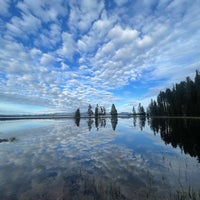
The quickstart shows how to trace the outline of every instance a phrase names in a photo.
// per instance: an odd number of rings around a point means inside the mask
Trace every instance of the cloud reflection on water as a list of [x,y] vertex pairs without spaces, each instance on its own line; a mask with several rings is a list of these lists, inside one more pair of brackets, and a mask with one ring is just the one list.
[[[97,131],[94,123],[89,132],[87,120],[81,120],[78,128],[73,120],[59,120],[51,121],[48,126],[29,129],[12,131],[13,136],[17,137],[17,141],[13,143],[0,144],[0,191],[3,198],[17,194],[17,199],[43,194],[47,195],[44,199],[56,197],[64,195],[63,188],[70,183],[71,179],[67,178],[72,174],[83,174],[78,178],[89,177],[94,177],[105,184],[114,184],[119,185],[124,196],[130,199],[134,197],[143,199],[143,194],[151,193],[157,196],[164,195],[175,186],[182,184],[186,186],[193,184],[194,187],[199,186],[198,179],[200,176],[198,163],[193,159],[180,153],[178,150],[174,150],[169,146],[165,146],[161,139],[153,135],[148,126],[144,126],[142,130],[136,126],[127,126],[128,123],[132,123],[131,119],[120,119],[117,127],[114,132],[111,124],[108,119],[105,126],[99,126]],[[78,189],[73,192],[80,192]],[[13,123],[18,123],[18,121],[13,121]]]

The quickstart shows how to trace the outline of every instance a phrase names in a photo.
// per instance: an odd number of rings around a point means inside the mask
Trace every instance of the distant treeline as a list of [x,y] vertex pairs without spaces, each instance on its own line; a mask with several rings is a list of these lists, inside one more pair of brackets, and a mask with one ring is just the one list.
[[161,91],[157,97],[157,102],[156,100],[152,100],[147,109],[147,113],[152,116],[200,116],[200,73],[197,69],[196,71],[196,75],[193,82],[190,77],[185,78],[187,79],[186,80],[174,85],[172,89],[167,88],[165,91]]

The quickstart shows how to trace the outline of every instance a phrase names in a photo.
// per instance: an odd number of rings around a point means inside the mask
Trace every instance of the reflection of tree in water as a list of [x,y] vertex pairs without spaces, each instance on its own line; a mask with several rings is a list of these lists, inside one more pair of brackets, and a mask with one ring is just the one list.
[[[100,130],[98,129],[102,127],[105,128],[106,126],[106,118],[104,117],[96,117],[93,119],[92,117],[88,117],[88,121],[87,122],[89,131],[91,131],[92,127],[92,126],[95,120],[95,126],[97,130]],[[82,118],[78,117],[75,117],[74,120],[77,127],[81,126],[80,125],[80,119]]]
[[90,132],[92,128],[92,125],[94,121],[90,116],[87,122],[88,124],[88,128]]
[[75,120],[75,124],[79,127],[80,123],[80,117],[81,117],[80,113],[80,109],[78,108],[76,111],[74,116]]
[[76,117],[75,119],[75,123],[78,128],[80,124],[80,117]]
[[154,133],[160,133],[161,137],[165,142],[167,144],[171,144],[175,149],[178,145],[184,153],[188,153],[192,156],[194,157],[198,157],[198,161],[200,162],[200,136],[199,132],[200,128],[200,122],[199,120],[185,119],[164,119],[152,118],[150,121],[150,126]]
[[139,124],[139,126],[141,130],[142,131],[145,126],[146,121],[146,117],[141,115],[139,116],[134,115],[133,118],[133,126],[136,127],[137,125],[137,120]]
[[139,125],[142,132],[143,128],[144,126],[145,128],[146,117],[141,115],[140,117],[139,115]]
[[136,127],[137,122],[137,118],[134,114],[133,119],[133,126]]
[[99,118],[97,117],[95,117],[95,126],[98,131],[99,129]]
[[102,128],[103,126],[105,129],[106,125],[106,118],[100,118],[100,122]]
[[104,127],[105,129],[106,125],[106,118],[104,117],[95,117],[95,126],[98,131],[100,127]]
[[16,138],[14,137],[12,137],[8,139],[0,139],[0,143],[5,142],[15,142],[16,140]]
[[115,131],[118,121],[118,119],[117,115],[113,115],[112,117],[111,115],[111,119],[112,129]]

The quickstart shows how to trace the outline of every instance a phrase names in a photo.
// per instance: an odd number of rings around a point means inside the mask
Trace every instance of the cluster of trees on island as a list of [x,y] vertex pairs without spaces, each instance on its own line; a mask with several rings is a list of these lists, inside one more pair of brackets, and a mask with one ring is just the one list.
[[[89,103],[87,114],[89,119],[88,124],[88,125],[91,129],[91,125],[93,122],[92,117],[95,117],[95,125],[98,130],[99,124],[100,122],[101,126],[105,126],[106,123],[105,118],[106,114],[106,110],[105,107],[101,106],[100,106],[97,104],[95,108],[95,110],[93,113],[92,107]],[[115,129],[117,124],[118,118],[118,113],[116,108],[114,104],[113,103],[111,109],[110,113],[111,117],[111,122],[113,129],[114,131]],[[78,108],[75,113],[75,122],[77,126],[79,126],[81,114],[80,113],[80,109]]]
[[[95,110],[93,113],[92,106],[89,104],[87,113],[88,117],[92,117],[92,116],[96,117],[105,116],[107,115],[106,108],[102,106],[98,106],[98,104],[96,105]],[[146,113],[144,107],[140,104],[142,103],[139,103],[138,107],[138,111],[137,113],[135,108],[134,106],[132,111],[134,116],[135,115],[146,115]],[[118,112],[115,106],[115,104],[112,104],[111,109],[109,113],[111,116],[112,117],[116,117],[118,116]],[[80,118],[81,116],[80,109],[78,108],[75,113],[75,118]]]
[[[106,114],[106,108],[102,106],[100,106],[97,104],[95,108],[95,110],[93,113],[92,107],[89,103],[87,114],[88,114],[88,117],[92,117],[92,116],[96,117],[105,116]],[[118,114],[117,110],[114,104],[112,104],[111,110],[110,112],[111,116],[117,116]],[[78,108],[75,113],[75,118],[79,118],[81,117],[80,110],[79,108]]]
[[[140,102],[137,109],[133,106],[132,113],[133,116],[139,115],[140,116],[200,116],[200,72],[196,69],[196,74],[193,82],[190,77],[187,77],[185,81],[181,81],[181,82],[174,85],[172,89],[168,88],[164,91],[160,91],[157,97],[157,100],[152,100],[146,110],[146,112],[144,108]],[[96,105],[94,113],[90,104],[89,104],[87,113],[89,117],[98,117],[107,115],[105,107]],[[112,104],[111,109],[109,113],[112,117],[117,117],[118,113],[116,108],[114,104]],[[75,118],[80,118],[81,116],[79,107],[75,113]]]

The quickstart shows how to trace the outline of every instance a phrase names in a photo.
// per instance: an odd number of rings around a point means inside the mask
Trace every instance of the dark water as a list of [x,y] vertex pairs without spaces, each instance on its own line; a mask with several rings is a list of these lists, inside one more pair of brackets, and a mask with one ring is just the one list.
[[111,119],[87,119],[75,120],[71,119],[61,120],[30,120],[0,121],[0,200],[37,199],[59,200],[64,199],[200,199],[200,120],[168,119],[125,118]]

